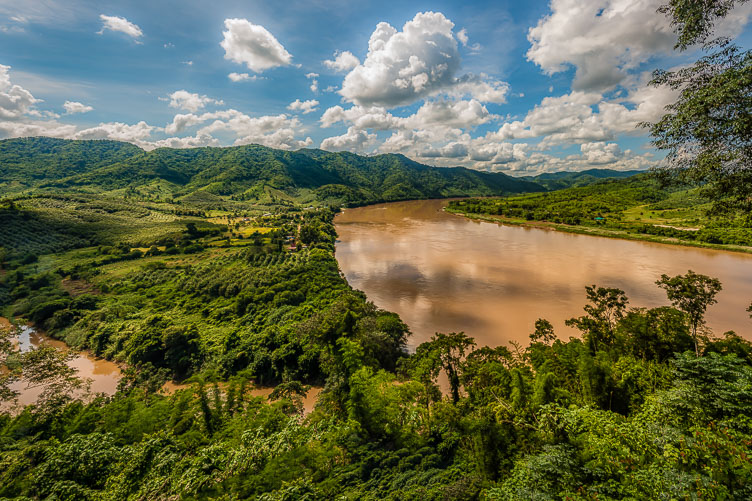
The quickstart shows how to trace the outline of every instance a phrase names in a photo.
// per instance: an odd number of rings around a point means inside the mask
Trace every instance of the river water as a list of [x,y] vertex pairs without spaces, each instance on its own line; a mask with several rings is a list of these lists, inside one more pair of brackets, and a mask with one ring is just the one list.
[[413,348],[437,332],[464,331],[481,345],[498,346],[513,341],[527,344],[536,319],[543,317],[550,321],[562,339],[579,333],[563,324],[566,319],[583,314],[586,285],[623,288],[630,300],[630,306],[652,307],[669,304],[664,291],[654,284],[661,274],[676,275],[690,270],[721,279],[724,290],[717,296],[718,304],[710,307],[706,317],[709,325],[717,335],[730,329],[751,340],[752,322],[745,310],[752,300],[752,255],[738,253],[564,233],[551,230],[475,221],[443,212],[446,201],[431,200],[384,204],[346,210],[334,219],[339,238],[336,247],[336,258],[350,285],[363,291],[377,306],[398,313],[414,333],[409,342]]

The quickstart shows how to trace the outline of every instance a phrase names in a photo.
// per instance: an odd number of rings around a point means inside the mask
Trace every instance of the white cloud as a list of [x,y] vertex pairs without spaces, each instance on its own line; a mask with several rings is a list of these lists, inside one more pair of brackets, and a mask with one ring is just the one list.
[[40,102],[26,89],[18,85],[12,84],[10,78],[10,71],[11,67],[0,64],[0,119],[5,120],[18,120],[31,111],[36,103]]
[[322,141],[320,148],[329,151],[345,151],[358,152],[362,153],[375,144],[377,138],[376,134],[370,134],[363,130],[360,130],[350,127],[346,133],[342,135],[327,138]]
[[459,98],[466,97],[471,97],[483,102],[488,102],[501,104],[506,102],[506,97],[509,91],[509,85],[505,82],[492,79],[487,75],[483,74],[477,76],[469,74],[456,79],[453,85],[448,89],[442,92],[450,96]]
[[211,146],[215,147],[222,146],[218,139],[206,134],[197,134],[196,136],[176,137],[172,137],[165,139],[155,141],[149,145],[149,148],[159,147],[180,148],[190,148]]
[[456,36],[457,38],[463,46],[467,46],[469,40],[466,29],[464,28],[457,32]]
[[602,165],[616,162],[618,159],[624,156],[624,154],[618,144],[614,143],[596,142],[594,143],[584,143],[580,145],[582,155],[588,163],[596,165]]
[[314,93],[318,92],[318,80],[319,74],[311,72],[311,73],[306,74],[306,78],[311,80],[310,89]]
[[119,122],[101,123],[98,126],[85,129],[78,132],[73,135],[73,139],[107,139],[131,142],[139,145],[144,144],[146,139],[150,137],[153,132],[159,129],[142,121],[135,124],[131,125]]
[[624,98],[608,101],[600,93],[577,91],[558,97],[546,97],[520,121],[514,121],[503,124],[497,133],[498,137],[503,140],[516,139],[543,138],[539,147],[544,148],[559,144],[572,144],[614,140],[620,134],[637,134],[644,131],[637,126],[641,122],[655,122],[665,113],[665,106],[675,100],[676,92],[666,88],[649,87],[644,84],[635,88]]
[[228,74],[228,78],[233,82],[248,81],[255,81],[262,78],[257,75],[252,76],[247,73],[241,73],[233,72]]
[[102,35],[105,30],[109,30],[123,33],[135,39],[142,37],[143,33],[140,27],[124,18],[116,16],[108,16],[101,13],[100,18],[103,22],[102,29],[96,33]]
[[93,110],[94,108],[91,106],[85,105],[79,102],[70,101],[66,101],[63,105],[67,115],[68,114],[85,113]]
[[37,121],[6,121],[0,120],[0,138],[26,137],[35,136],[44,136],[66,138],[70,138],[76,131],[76,126],[67,124],[62,124],[53,120]]
[[386,130],[395,129],[405,130],[409,129],[452,128],[471,128],[488,122],[493,119],[495,115],[490,114],[485,106],[477,100],[461,101],[438,100],[425,102],[415,113],[406,117],[398,117],[391,114],[384,107],[369,107],[353,106],[346,110],[338,105],[330,108],[325,111],[320,120],[323,127],[329,127],[340,122],[347,123],[358,129]]
[[225,25],[226,29],[223,33],[224,39],[220,44],[225,50],[225,59],[241,64],[245,64],[250,70],[259,73],[272,68],[291,64],[292,57],[272,34],[262,26],[253,24],[245,19],[225,19]]
[[319,104],[319,101],[313,100],[300,101],[300,99],[296,99],[296,100],[288,105],[286,109],[293,111],[300,111],[304,114],[310,113],[316,110]]
[[[369,41],[369,49],[365,60],[356,66],[346,75],[339,93],[348,101],[360,106],[379,106],[392,107],[409,104],[427,97],[445,95],[457,98],[471,97],[483,102],[504,103],[509,89],[508,83],[493,79],[486,74],[455,76],[461,64],[457,40],[468,40],[464,29],[455,35],[453,31],[454,24],[441,13],[426,12],[419,13],[399,31],[387,23],[379,23]],[[339,58],[332,61],[325,61],[326,66],[335,67]],[[480,46],[472,46],[471,51],[477,50]]]
[[183,109],[188,111],[195,112],[209,104],[221,105],[225,103],[221,100],[218,100],[202,95],[195,93],[191,93],[185,90],[178,90],[169,95],[170,102],[168,106],[175,108]]
[[671,53],[676,37],[667,17],[656,12],[664,0],[550,0],[551,13],[540,20],[537,25],[529,30],[528,39],[532,45],[527,54],[527,58],[541,67],[546,74],[552,74],[566,70],[570,65],[576,68],[573,86],[574,90],[591,90],[602,91],[624,82],[628,72],[658,53]]
[[364,62],[354,68],[346,75],[340,93],[346,100],[362,106],[394,106],[411,103],[453,84],[455,75],[460,65],[457,43],[452,31],[454,24],[441,13],[426,12],[416,14],[412,20],[405,23],[401,32],[385,22],[379,23],[370,38],[368,54]]
[[349,71],[358,66],[360,63],[359,59],[349,51],[338,51],[334,53],[334,60],[325,60],[324,63],[325,66],[338,72],[344,72]]
[[254,143],[276,148],[287,149],[295,149],[309,146],[313,143],[309,137],[304,140],[297,139],[304,133],[303,126],[297,118],[282,114],[269,116],[251,117],[239,111],[232,109],[204,113],[200,115],[192,114],[179,114],[174,117],[172,122],[163,129],[168,134],[178,134],[183,132],[187,129],[202,124],[207,124],[197,130],[195,137],[212,136],[216,133],[229,133],[235,136],[234,145]]

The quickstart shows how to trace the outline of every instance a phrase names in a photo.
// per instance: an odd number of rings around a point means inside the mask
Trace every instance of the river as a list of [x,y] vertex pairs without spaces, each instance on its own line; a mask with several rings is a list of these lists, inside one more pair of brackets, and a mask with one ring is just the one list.
[[721,279],[724,290],[717,295],[718,303],[708,309],[707,322],[717,335],[732,329],[749,340],[752,322],[745,310],[752,300],[752,255],[730,252],[565,233],[530,227],[508,226],[473,220],[443,212],[446,200],[431,200],[390,203],[346,210],[334,218],[339,238],[336,244],[336,258],[350,285],[365,292],[377,306],[398,313],[414,333],[408,342],[412,348],[427,340],[436,332],[464,331],[481,345],[498,346],[513,341],[527,344],[536,319],[543,317],[550,321],[562,339],[579,333],[563,324],[566,319],[583,314],[586,285],[623,288],[630,300],[629,306],[652,307],[669,304],[664,291],[654,284],[661,274],[676,275],[690,270]]

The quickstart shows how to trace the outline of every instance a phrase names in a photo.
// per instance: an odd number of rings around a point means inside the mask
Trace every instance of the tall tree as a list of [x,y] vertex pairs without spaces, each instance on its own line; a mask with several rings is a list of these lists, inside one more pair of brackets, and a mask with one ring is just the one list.
[[691,331],[695,346],[696,355],[699,355],[699,345],[697,335],[698,327],[704,323],[704,317],[707,307],[717,302],[715,297],[722,289],[721,283],[718,279],[699,274],[689,270],[686,275],[678,275],[673,277],[663,274],[656,284],[665,289],[668,298],[674,306],[687,314],[690,321]]
[[678,100],[666,108],[668,112],[655,124],[642,124],[650,129],[655,147],[667,151],[667,166],[659,172],[665,180],[689,181],[702,184],[708,197],[714,202],[714,210],[718,213],[731,213],[740,211],[748,217],[752,208],[752,53],[741,49],[722,38],[711,40],[715,21],[726,16],[735,5],[745,3],[749,0],[671,0],[658,10],[670,17],[678,35],[677,49],[684,50],[696,44],[704,44],[703,49],[710,53],[691,66],[674,71],[656,71],[651,84],[655,86],[667,86],[680,92]]

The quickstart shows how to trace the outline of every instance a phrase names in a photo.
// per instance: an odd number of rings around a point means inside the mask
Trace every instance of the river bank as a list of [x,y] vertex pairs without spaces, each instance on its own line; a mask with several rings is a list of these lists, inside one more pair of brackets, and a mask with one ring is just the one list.
[[598,228],[590,226],[572,225],[543,221],[530,221],[489,214],[475,214],[452,210],[444,207],[446,213],[470,219],[506,225],[545,229],[567,233],[595,236],[672,245],[752,254],[752,247],[708,243],[691,241],[657,235],[644,234],[606,228]]

